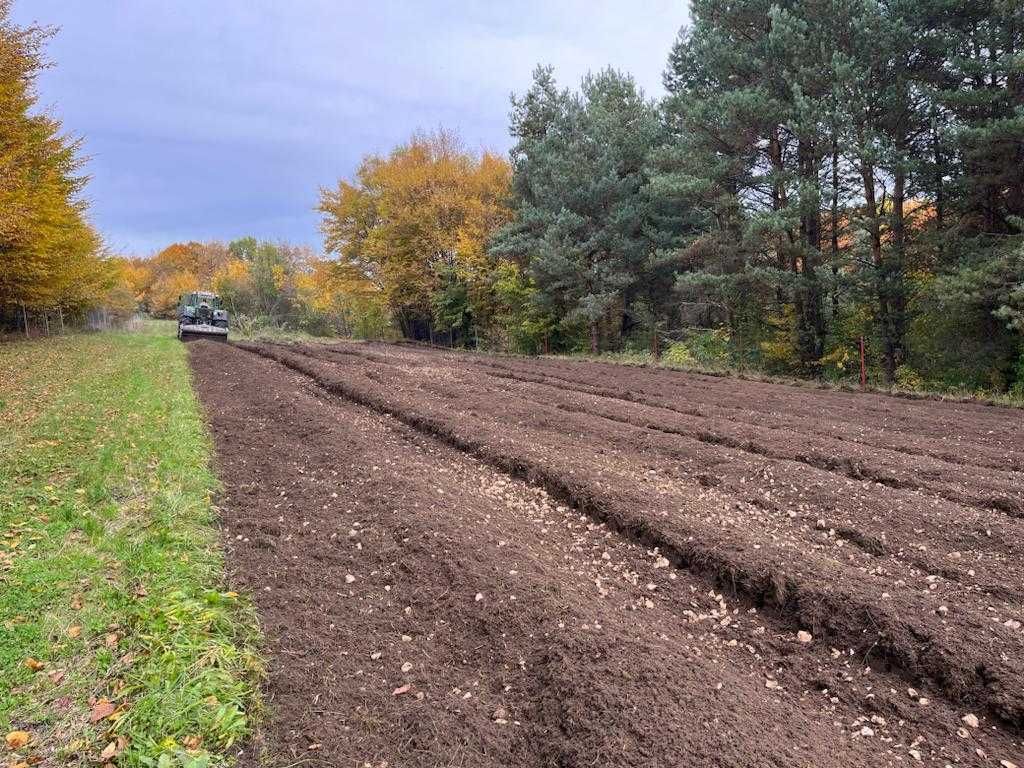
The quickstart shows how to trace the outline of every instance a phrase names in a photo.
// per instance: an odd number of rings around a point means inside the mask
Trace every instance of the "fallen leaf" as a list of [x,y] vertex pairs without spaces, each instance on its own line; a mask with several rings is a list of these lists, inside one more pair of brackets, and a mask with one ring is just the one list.
[[411,684],[405,684],[393,690],[393,696],[397,696],[407,694],[411,689]]
[[105,645],[109,648],[113,648],[117,646],[119,640],[119,636],[115,633],[108,633],[105,637]]
[[45,663],[31,657],[24,660],[24,666],[34,672],[40,671],[45,667]]
[[190,735],[182,738],[182,743],[185,748],[191,750],[197,750],[200,746],[202,742],[202,737],[198,735]]
[[31,739],[31,735],[27,731],[17,730],[6,734],[5,739],[8,748],[12,750],[18,750],[28,744]]
[[99,757],[103,760],[109,760],[117,754],[117,741],[111,741],[102,751]]
[[49,678],[52,683],[56,684],[60,683],[63,678],[65,674],[65,670],[55,670],[49,673]]
[[93,705],[90,714],[90,722],[94,724],[111,715],[116,710],[116,706],[106,698],[102,698]]
[[70,605],[72,609],[76,610],[80,610],[83,605],[83,598],[80,593],[76,593],[73,597]]
[[79,625],[73,625],[68,628],[67,633],[69,637],[73,638],[77,638],[81,635],[82,627]]

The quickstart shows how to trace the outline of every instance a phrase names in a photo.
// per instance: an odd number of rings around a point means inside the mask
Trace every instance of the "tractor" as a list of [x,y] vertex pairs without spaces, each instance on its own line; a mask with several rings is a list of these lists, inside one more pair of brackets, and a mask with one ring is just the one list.
[[215,340],[226,341],[228,333],[228,312],[222,308],[220,297],[209,291],[196,291],[180,296],[177,313],[178,319],[177,337],[183,341],[205,337]]

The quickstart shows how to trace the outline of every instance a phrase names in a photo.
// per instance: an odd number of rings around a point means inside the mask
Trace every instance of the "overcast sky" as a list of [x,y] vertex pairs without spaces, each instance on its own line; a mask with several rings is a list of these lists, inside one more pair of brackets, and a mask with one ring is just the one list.
[[61,27],[48,52],[56,66],[40,79],[41,104],[63,119],[67,131],[85,138],[93,219],[116,252],[145,255],[179,239],[230,239],[249,234],[321,247],[315,204],[319,187],[351,174],[364,153],[387,150],[419,128],[448,127],[459,132],[468,146],[507,152],[508,94],[526,89],[536,63],[552,63],[561,85],[576,85],[583,73],[609,65],[632,73],[648,94],[657,97],[669,48],[686,17],[686,0],[360,0],[15,0],[14,16],[17,23],[36,21]]

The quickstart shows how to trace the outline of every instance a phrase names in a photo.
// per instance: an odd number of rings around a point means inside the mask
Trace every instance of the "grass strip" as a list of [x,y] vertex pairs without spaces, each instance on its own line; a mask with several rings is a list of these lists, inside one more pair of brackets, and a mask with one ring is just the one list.
[[192,390],[185,351],[166,324],[149,324],[144,332],[79,335],[0,346],[0,724],[11,763],[72,765],[201,766],[228,763],[233,746],[250,733],[258,708],[258,688],[263,669],[256,615],[250,603],[226,587],[212,500],[218,484],[211,468],[212,445]]

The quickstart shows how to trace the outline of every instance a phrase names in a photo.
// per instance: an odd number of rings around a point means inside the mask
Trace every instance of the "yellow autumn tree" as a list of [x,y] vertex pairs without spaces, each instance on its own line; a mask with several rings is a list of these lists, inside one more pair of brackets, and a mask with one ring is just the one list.
[[321,189],[320,206],[326,250],[339,256],[336,271],[352,290],[377,290],[406,337],[425,338],[432,335],[439,297],[454,280],[471,304],[485,305],[487,262],[486,243],[490,233],[511,217],[506,201],[511,176],[507,161],[489,153],[477,155],[466,150],[454,134],[443,131],[429,134],[419,134],[384,157],[373,155],[364,158],[352,181],[341,180],[335,189]]
[[37,112],[36,76],[47,64],[42,51],[54,30],[39,26],[19,27],[10,20],[11,0],[0,0],[0,134],[3,138],[0,154],[0,310],[16,307],[81,309],[100,301],[118,277],[118,271],[104,256],[101,240],[86,219],[86,206],[79,196],[87,178],[82,175],[78,141],[66,138],[60,123],[51,116]]
[[212,287],[216,277],[224,268],[231,258],[226,246],[216,242],[190,242],[186,243],[175,243],[163,249],[145,263],[148,279],[142,292],[143,303],[156,317],[173,317],[180,295],[193,290]]
[[345,336],[379,339],[388,335],[389,315],[383,292],[372,282],[350,265],[333,259],[312,259],[298,279],[299,297],[303,306],[307,307],[311,315],[322,320],[327,327],[321,329]]

